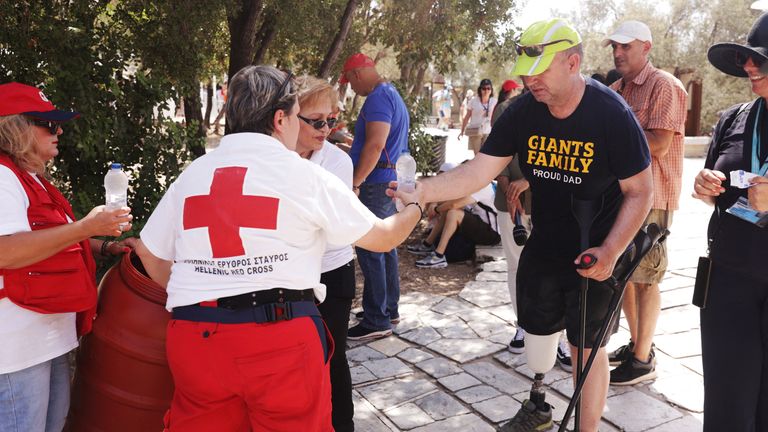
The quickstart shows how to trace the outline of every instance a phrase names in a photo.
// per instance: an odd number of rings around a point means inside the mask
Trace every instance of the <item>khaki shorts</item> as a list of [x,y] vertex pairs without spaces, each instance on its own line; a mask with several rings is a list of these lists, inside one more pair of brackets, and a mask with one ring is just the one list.
[[[668,265],[666,241],[659,243],[653,248],[649,252],[643,259],[635,271],[630,278],[631,282],[646,284],[657,284],[661,282],[663,278]],[[668,229],[672,222],[673,211],[652,208],[644,224],[656,223],[659,227]]]
[[479,153],[482,146],[486,140],[489,134],[478,134],[480,135],[468,136],[468,149],[473,151],[475,154]]

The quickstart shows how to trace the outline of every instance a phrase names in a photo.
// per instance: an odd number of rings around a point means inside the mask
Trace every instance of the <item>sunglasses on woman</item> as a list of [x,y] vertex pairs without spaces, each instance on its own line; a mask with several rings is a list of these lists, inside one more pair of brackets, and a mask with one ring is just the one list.
[[326,120],[314,120],[304,117],[300,115],[297,115],[299,119],[300,119],[317,130],[321,129],[327,125],[331,130],[337,124],[338,118],[329,118]]
[[38,120],[36,119],[32,121],[33,125],[45,128],[49,131],[51,135],[56,135],[61,124],[57,122],[42,120]]
[[481,90],[492,90],[492,88],[490,87],[481,87]]
[[515,48],[518,55],[522,55],[523,53],[529,57],[537,57],[542,55],[546,46],[548,46],[563,42],[574,43],[569,39],[562,39],[544,43],[525,46],[519,45],[518,42],[515,42]]
[[746,65],[747,61],[751,58],[754,65],[758,68],[762,68],[766,61],[766,59],[761,57],[747,55],[741,52],[735,52],[735,62],[736,66],[742,68]]

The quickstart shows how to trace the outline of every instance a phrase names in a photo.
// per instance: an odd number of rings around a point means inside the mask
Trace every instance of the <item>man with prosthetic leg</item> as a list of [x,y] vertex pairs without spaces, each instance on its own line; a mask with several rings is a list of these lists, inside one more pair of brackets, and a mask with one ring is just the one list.
[[[425,199],[430,202],[442,201],[465,195],[481,188],[506,166],[516,153],[520,156],[521,171],[530,184],[533,197],[532,209],[533,229],[521,255],[517,277],[518,322],[526,332],[526,351],[529,366],[537,375],[531,397],[513,419],[501,428],[505,431],[547,431],[551,426],[551,408],[546,403],[542,386],[543,376],[554,364],[558,333],[566,327],[573,360],[577,358],[580,313],[579,300],[582,278],[589,278],[589,289],[586,293],[585,358],[589,356],[611,302],[612,290],[607,282],[618,259],[640,227],[651,205],[652,181],[648,144],[630,109],[620,96],[579,72],[583,53],[580,35],[566,21],[555,19],[534,23],[524,32],[518,42],[518,58],[514,73],[521,76],[530,92],[515,100],[496,123],[485,144],[475,158],[449,172],[422,182]],[[603,344],[598,344],[592,372],[585,381],[579,425],[581,431],[597,431],[607,395],[609,378],[608,359]],[[586,251],[581,246],[580,227],[571,210],[573,197],[584,200],[599,200],[603,207],[595,214]],[[575,268],[585,253],[595,257],[594,266],[584,269]]]

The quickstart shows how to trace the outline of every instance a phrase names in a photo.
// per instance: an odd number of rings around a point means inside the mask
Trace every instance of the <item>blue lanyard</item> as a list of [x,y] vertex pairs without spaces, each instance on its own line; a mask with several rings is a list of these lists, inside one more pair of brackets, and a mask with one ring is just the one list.
[[752,148],[752,157],[751,172],[764,176],[768,170],[768,156],[760,166],[759,156],[761,148],[761,139],[759,133],[758,126],[761,112],[762,112],[763,99],[760,98],[757,105],[757,112],[755,120],[755,124],[753,133]]

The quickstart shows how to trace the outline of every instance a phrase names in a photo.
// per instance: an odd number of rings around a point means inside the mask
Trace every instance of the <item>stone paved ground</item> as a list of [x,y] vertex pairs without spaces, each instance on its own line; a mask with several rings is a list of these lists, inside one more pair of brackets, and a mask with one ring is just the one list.
[[[352,344],[347,353],[352,372],[356,430],[363,432],[421,431],[491,431],[514,414],[530,389],[532,374],[525,364],[525,356],[510,354],[505,348],[515,331],[506,282],[506,268],[500,248],[480,251],[492,260],[482,264],[482,272],[457,295],[447,297],[413,292],[402,297],[400,309],[402,320],[392,337],[364,344]],[[662,311],[657,330],[656,343],[658,380],[629,387],[611,387],[600,431],[626,431],[681,432],[702,430],[703,389],[698,310],[690,304],[697,258],[705,248],[704,235],[710,209],[690,197],[693,176],[703,165],[703,159],[686,159],[681,209],[675,213],[673,232],[669,239],[670,268],[662,284]],[[554,417],[561,420],[572,390],[571,376],[556,367],[546,377],[549,402],[554,405]],[[623,322],[620,332],[612,338],[608,348],[612,349],[628,341],[627,323]]]

